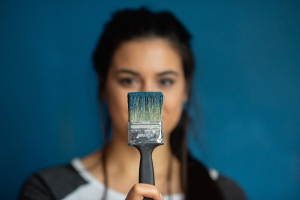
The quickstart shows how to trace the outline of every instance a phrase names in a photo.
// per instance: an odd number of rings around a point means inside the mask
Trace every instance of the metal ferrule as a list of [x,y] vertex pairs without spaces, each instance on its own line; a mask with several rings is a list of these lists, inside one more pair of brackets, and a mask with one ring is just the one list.
[[138,144],[154,143],[157,144],[163,144],[163,142],[162,121],[158,121],[154,122],[128,122],[128,142],[130,146]]

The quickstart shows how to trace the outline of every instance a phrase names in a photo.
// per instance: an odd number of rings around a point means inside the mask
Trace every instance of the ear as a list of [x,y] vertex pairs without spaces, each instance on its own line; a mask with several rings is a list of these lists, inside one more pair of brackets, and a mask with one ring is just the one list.
[[188,101],[188,92],[186,90],[183,97],[183,103],[187,103]]
[[189,94],[188,96],[189,90],[189,89],[186,83],[184,84],[186,84],[184,93],[183,97],[183,101],[182,99],[183,103],[187,103],[188,102],[188,98]]

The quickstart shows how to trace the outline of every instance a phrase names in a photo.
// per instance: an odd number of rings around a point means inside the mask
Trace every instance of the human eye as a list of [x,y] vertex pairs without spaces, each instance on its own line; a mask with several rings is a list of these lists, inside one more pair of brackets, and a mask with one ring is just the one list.
[[129,86],[133,85],[137,83],[137,80],[133,78],[121,78],[119,81],[120,84],[124,86]]
[[164,78],[159,80],[159,84],[164,87],[168,87],[174,84],[174,80],[169,78]]

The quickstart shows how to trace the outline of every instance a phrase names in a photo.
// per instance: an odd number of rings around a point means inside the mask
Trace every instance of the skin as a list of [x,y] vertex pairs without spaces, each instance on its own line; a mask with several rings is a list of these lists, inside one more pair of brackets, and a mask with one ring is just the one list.
[[[171,183],[171,193],[179,193],[183,191],[180,185],[180,162],[172,155],[169,142],[169,137],[171,132],[176,126],[179,121],[182,111],[183,104],[187,101],[186,86],[181,58],[179,54],[173,47],[169,41],[159,38],[150,38],[130,41],[122,43],[115,53],[112,59],[112,63],[108,71],[106,85],[101,97],[107,102],[109,112],[112,122],[113,137],[111,142],[108,146],[107,157],[107,167],[108,187],[114,190],[127,195],[127,200],[143,199],[143,197],[148,197],[156,200],[163,199],[162,194],[168,194],[167,186],[168,184],[167,177],[170,163],[172,164]],[[155,178],[156,186],[138,183],[138,176],[140,156],[138,151],[133,147],[128,146],[128,115],[127,92],[140,92],[142,91],[160,91],[164,94],[163,117],[163,129],[164,145],[156,148],[153,153],[153,163],[155,171]],[[104,176],[101,164],[99,161],[102,151],[100,150],[82,159],[83,164],[99,181],[104,182]],[[98,162],[97,167],[90,168]]]

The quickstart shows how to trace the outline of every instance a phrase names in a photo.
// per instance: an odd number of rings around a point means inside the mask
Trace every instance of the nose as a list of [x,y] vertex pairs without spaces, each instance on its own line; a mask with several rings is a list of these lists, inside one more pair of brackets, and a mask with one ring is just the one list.
[[155,91],[155,89],[153,85],[152,81],[148,80],[149,81],[144,81],[141,88],[141,92],[151,92]]

